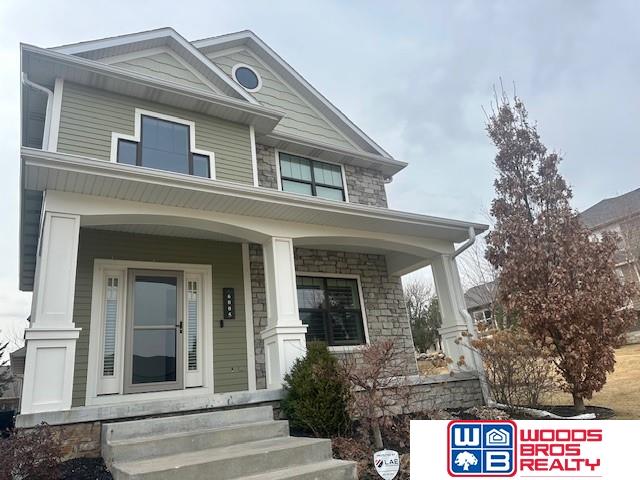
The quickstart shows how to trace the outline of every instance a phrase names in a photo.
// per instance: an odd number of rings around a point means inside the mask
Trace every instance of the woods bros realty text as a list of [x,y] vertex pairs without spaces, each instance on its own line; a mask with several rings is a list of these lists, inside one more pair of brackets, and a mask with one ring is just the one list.
[[411,426],[411,478],[501,477],[532,478],[630,478],[627,464],[633,449],[627,440],[640,426],[640,421],[453,421],[412,421]]

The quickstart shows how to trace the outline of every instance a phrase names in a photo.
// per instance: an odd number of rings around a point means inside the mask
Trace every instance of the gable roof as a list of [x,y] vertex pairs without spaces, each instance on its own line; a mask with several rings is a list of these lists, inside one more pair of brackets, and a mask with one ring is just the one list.
[[[226,35],[190,42],[171,28],[167,27],[159,29],[54,47],[46,50],[23,45],[23,53],[29,49],[41,57],[49,56],[51,61],[67,63],[73,59],[86,62],[73,67],[110,76],[120,75],[118,82],[125,82],[122,73],[128,72],[137,85],[141,85],[141,79],[152,87],[157,85],[166,90],[167,85],[182,85],[157,76],[152,72],[142,73],[134,68],[123,68],[117,63],[109,65],[109,59],[130,56],[162,47],[169,48],[192,67],[210,80],[213,86],[220,89],[220,93],[212,92],[219,97],[226,97],[233,101],[253,107],[260,107],[278,117],[276,124],[270,129],[255,129],[262,143],[300,155],[308,155],[332,161],[338,161],[375,169],[390,178],[405,167],[407,163],[394,158],[371,139],[315,89],[276,53],[252,32],[247,30]],[[257,100],[204,54],[220,52],[242,46],[250,51],[255,57],[305,99],[348,143],[343,145],[306,135],[299,135],[294,131],[283,129],[272,131],[287,115],[280,109],[262,106]],[[108,81],[110,88],[124,90],[117,92],[138,97],[138,89],[112,85],[111,77]],[[96,78],[86,79],[74,71],[69,80],[75,82],[96,82]],[[205,91],[204,89],[184,86],[184,92]],[[107,88],[100,82],[100,88]]]
[[619,196],[602,200],[584,211],[580,215],[580,219],[591,229],[604,225],[640,212],[640,188],[636,189]]
[[251,95],[229,77],[218,67],[189,42],[172,28],[167,27],[153,30],[60,46],[51,48],[52,51],[65,54],[80,56],[88,59],[95,60],[117,55],[121,55],[162,46],[166,46],[170,48],[187,61],[202,74],[211,80],[221,92],[235,98],[240,98],[252,104],[258,103]]
[[214,51],[219,51],[235,47],[246,46],[291,86],[304,94],[306,99],[330,121],[361,148],[366,151],[391,159],[391,155],[369,137],[296,71],[282,58],[253,32],[248,29],[234,33],[193,41],[192,44],[201,51],[207,53]]
[[472,287],[465,292],[464,297],[467,308],[470,309],[490,305],[495,297],[496,291],[496,285],[495,281],[489,282]]

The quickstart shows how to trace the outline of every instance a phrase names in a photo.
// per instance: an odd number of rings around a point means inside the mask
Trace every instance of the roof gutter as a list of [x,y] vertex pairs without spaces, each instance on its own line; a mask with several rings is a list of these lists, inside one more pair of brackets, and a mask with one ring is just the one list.
[[53,92],[45,87],[35,83],[28,79],[27,74],[23,72],[21,78],[23,84],[31,88],[47,95],[47,101],[43,135],[42,149],[48,151],[52,151],[49,146],[50,128],[53,104]]
[[458,256],[458,255],[462,253],[474,244],[476,239],[475,229],[473,226],[469,226],[468,231],[469,233],[469,237],[467,241],[457,249],[454,251],[453,256],[454,258]]

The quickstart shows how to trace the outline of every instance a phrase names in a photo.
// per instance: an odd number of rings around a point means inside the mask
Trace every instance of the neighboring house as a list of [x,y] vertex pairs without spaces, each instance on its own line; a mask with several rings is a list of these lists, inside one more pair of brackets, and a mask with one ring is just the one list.
[[472,317],[475,324],[483,324],[491,326],[497,326],[494,316],[495,303],[497,294],[495,281],[491,281],[486,283],[469,288],[464,295],[466,306],[469,313]]
[[[618,249],[615,255],[615,269],[620,278],[626,282],[632,282],[640,286],[640,188],[619,196],[602,200],[579,214],[580,218],[589,229],[596,235],[600,235],[605,232],[614,232],[619,236]],[[633,300],[633,307],[640,312],[640,292]]]
[[332,350],[348,354],[373,341],[392,337],[410,359],[410,374],[416,373],[413,345],[399,276],[431,264],[443,316],[442,343],[452,359],[467,353],[457,339],[469,326],[453,246],[486,229],[484,225],[387,209],[385,185],[406,166],[375,143],[250,30],[192,42],[168,28],[52,48],[21,45],[22,103],[20,289],[34,292],[31,322],[25,334],[26,352],[20,426],[103,421],[116,418],[254,404],[279,400],[284,375],[312,339],[327,342]]

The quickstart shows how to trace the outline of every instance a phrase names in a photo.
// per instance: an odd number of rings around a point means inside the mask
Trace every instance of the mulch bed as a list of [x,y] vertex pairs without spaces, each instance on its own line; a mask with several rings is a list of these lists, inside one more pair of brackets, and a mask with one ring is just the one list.
[[[569,417],[578,415],[573,406],[566,405],[560,406],[543,406],[545,405],[536,408],[564,417]],[[597,420],[611,419],[611,418],[615,417],[615,412],[611,409],[605,407],[593,406],[586,406],[586,411],[581,413],[591,413],[595,414]],[[465,420],[477,420],[481,418],[471,414],[465,409],[448,409],[446,410],[458,419]],[[549,419],[534,417],[518,410],[512,412],[508,412],[511,417],[516,420],[547,420]]]
[[65,480],[112,480],[112,475],[106,468],[102,459],[103,458],[77,458],[62,463],[60,467],[62,475],[61,478]]
[[[596,419],[600,420],[609,419],[615,417],[615,413],[612,409],[604,407],[594,406],[586,406],[586,411],[582,413],[592,413],[596,415]],[[563,405],[565,406],[543,406],[539,409],[545,410],[560,416],[567,417],[577,415],[575,411],[573,406]]]

